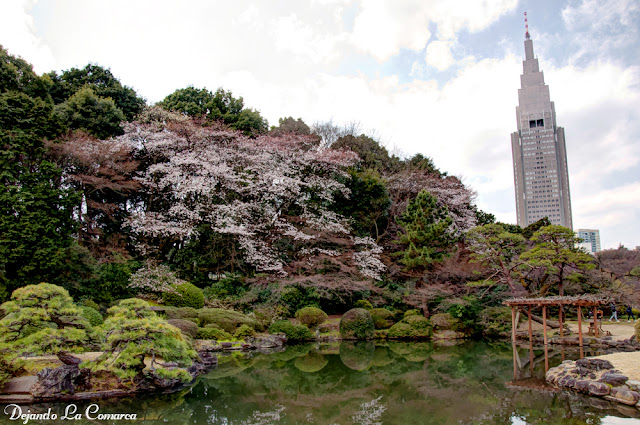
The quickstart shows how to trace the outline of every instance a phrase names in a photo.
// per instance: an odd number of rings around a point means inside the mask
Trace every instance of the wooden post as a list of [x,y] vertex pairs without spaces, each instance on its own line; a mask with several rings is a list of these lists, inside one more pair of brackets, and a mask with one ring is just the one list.
[[545,348],[547,345],[547,334],[546,315],[546,305],[542,307],[543,311],[543,328],[544,342]]
[[512,342],[514,342],[515,344],[516,338],[516,318],[515,307],[513,306],[511,306],[512,312]]
[[549,369],[549,360],[548,349],[548,345],[545,344],[544,346],[545,358],[545,374]]
[[579,341],[579,345],[582,349],[583,345],[582,324],[582,319],[581,306],[578,306],[578,325]]
[[599,336],[598,326],[597,313],[597,306],[595,306],[593,307],[594,327],[594,335],[597,339]]
[[517,348],[515,342],[512,343],[513,359],[513,371],[514,381],[518,379],[518,363],[517,356],[519,356],[517,352]]
[[532,306],[530,305],[528,309],[528,324],[529,340],[531,344],[532,342]]
[[560,333],[560,337],[563,337],[563,307],[561,303],[559,306],[559,317]]

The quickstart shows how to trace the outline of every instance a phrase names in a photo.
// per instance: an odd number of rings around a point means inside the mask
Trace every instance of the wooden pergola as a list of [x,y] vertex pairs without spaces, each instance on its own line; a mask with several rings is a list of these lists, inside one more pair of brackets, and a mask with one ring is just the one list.
[[606,301],[592,295],[582,295],[580,296],[557,296],[538,298],[515,298],[504,301],[503,304],[511,307],[512,311],[512,341],[516,342],[516,329],[518,324],[516,322],[516,308],[523,308],[528,306],[528,321],[529,341],[532,342],[532,307],[542,307],[543,332],[544,338],[544,345],[548,346],[547,331],[547,307],[552,306],[558,306],[560,309],[559,319],[560,331],[560,336],[563,336],[563,323],[562,306],[576,306],[578,314],[578,324],[579,346],[583,348],[582,321],[582,307],[593,308],[593,325],[595,338],[599,336],[599,331],[597,313],[597,308]]

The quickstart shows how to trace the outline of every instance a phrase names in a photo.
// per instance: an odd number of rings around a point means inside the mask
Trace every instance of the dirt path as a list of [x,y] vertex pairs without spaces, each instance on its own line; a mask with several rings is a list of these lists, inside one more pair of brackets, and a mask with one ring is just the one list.
[[[634,322],[628,322],[625,320],[620,320],[620,322],[611,322],[606,319],[603,322],[599,321],[601,328],[605,331],[610,332],[614,340],[623,340],[631,338],[635,333]],[[577,334],[578,330],[578,326],[577,321],[571,320],[566,322],[571,331]],[[589,326],[589,322],[585,320],[582,324],[583,335],[586,336]],[[533,331],[542,331],[542,325],[533,321],[532,326]],[[528,329],[528,323],[524,321],[520,323],[518,330],[525,331]],[[555,333],[555,330],[548,329],[548,331]]]
[[630,379],[640,381],[640,352],[627,352],[623,353],[617,353],[599,356],[595,358],[604,359],[610,361],[612,365]]

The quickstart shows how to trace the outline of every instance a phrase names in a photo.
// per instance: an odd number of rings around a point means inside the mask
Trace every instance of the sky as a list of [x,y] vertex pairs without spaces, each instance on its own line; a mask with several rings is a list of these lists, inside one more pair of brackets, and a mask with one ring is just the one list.
[[60,71],[93,63],[106,67],[124,84],[133,88],[151,104],[184,86],[229,90],[276,126],[280,117],[302,118],[307,124],[332,120],[336,124],[357,122],[364,133],[375,135],[390,151],[406,156],[418,153],[431,157],[439,169],[458,176],[477,193],[478,208],[494,214],[500,222],[516,223],[515,201],[510,134],[516,130],[516,105],[524,52],[524,14],[526,10],[535,53],[555,104],[558,125],[565,127],[574,228],[599,228],[603,250],[622,244],[630,249],[640,245],[640,1],[636,0],[233,0],[172,1],[160,0],[0,0],[0,45],[33,64],[35,72]]

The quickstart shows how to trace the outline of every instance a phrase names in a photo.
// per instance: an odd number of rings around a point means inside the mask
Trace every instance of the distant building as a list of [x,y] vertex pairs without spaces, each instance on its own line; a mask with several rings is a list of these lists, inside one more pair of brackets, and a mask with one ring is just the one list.
[[600,235],[598,229],[576,229],[577,237],[584,241],[579,244],[580,247],[584,247],[587,251],[593,254],[594,253],[601,251]]
[[553,225],[561,225],[572,229],[572,218],[564,128],[557,126],[554,103],[550,101],[549,87],[545,84],[543,72],[539,70],[538,59],[534,57],[533,44],[527,29],[526,38],[524,42],[525,56],[521,78],[521,87],[518,91],[519,104],[516,108],[518,131],[511,134],[517,217],[517,224],[524,228],[546,216]]

